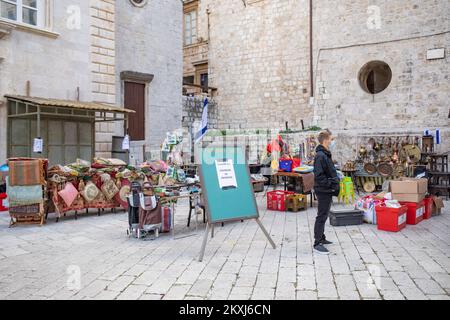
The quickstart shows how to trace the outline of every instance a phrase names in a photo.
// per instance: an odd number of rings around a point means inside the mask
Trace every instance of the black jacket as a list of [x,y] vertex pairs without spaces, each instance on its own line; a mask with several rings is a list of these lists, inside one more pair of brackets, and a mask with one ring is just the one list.
[[332,160],[331,152],[321,145],[316,148],[316,153],[314,163],[314,174],[315,176],[314,189],[316,193],[331,193],[337,196],[339,193],[339,180],[336,169]]

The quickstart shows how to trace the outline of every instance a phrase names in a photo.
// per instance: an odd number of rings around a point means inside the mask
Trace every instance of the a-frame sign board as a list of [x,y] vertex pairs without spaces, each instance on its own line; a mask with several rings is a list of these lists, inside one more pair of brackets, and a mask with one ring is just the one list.
[[206,213],[208,219],[200,254],[199,261],[202,261],[204,254],[209,231],[217,223],[253,219],[257,222],[263,232],[274,249],[276,248],[275,244],[259,219],[259,213],[251,181],[250,174],[244,151],[241,147],[208,147],[201,150],[201,155],[199,170],[202,192],[204,196]]

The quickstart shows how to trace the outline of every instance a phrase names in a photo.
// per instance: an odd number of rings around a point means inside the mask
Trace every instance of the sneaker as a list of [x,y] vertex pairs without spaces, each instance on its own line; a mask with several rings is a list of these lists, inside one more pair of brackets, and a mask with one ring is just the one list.
[[320,242],[322,245],[330,245],[334,243],[325,239]]
[[329,253],[329,251],[321,244],[317,244],[319,245],[314,246],[314,250],[316,253],[324,255],[328,255]]

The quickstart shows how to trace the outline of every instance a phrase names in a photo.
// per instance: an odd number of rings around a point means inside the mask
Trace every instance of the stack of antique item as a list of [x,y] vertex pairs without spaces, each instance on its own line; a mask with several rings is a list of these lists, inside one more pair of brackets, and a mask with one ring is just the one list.
[[48,211],[57,213],[58,218],[70,211],[75,212],[75,219],[80,210],[97,209],[99,214],[102,210],[120,208],[127,209],[129,204],[127,197],[131,190],[131,182],[143,183],[148,182],[155,187],[155,191],[161,196],[173,194],[175,187],[184,185],[186,178],[183,170],[169,166],[163,161],[144,162],[137,167],[133,167],[118,159],[111,159],[95,158],[92,164],[83,160],[79,160],[75,163],[64,166],[58,165],[49,169],[49,185],[51,204]]
[[386,180],[404,176],[415,176],[419,169],[419,163],[421,160],[421,150],[419,146],[420,136],[407,136],[387,137],[372,137],[368,139],[366,143],[361,144],[359,148],[357,157],[352,165],[350,161],[345,165],[343,171],[353,172],[357,182],[357,187],[361,187],[365,192],[370,193],[376,191]]
[[448,167],[448,156],[449,152],[439,154],[434,152],[434,140],[433,136],[424,136],[422,146],[422,161],[430,167],[428,173],[430,180],[429,188],[431,193],[438,195],[444,195],[448,197],[450,196],[450,173]]
[[[1,209],[9,210],[12,225],[19,223],[44,223],[49,213],[56,213],[57,221],[68,212],[74,212],[76,220],[79,213],[84,212],[88,213],[89,209],[96,209],[99,214],[107,208],[113,211],[117,208],[128,209],[130,202],[128,196],[131,190],[131,183],[152,185],[152,190],[158,198],[175,197],[183,192],[189,192],[198,185],[198,177],[187,177],[183,169],[175,165],[170,158],[168,163],[161,160],[145,162],[135,167],[127,164],[121,160],[115,159],[94,158],[93,163],[79,159],[74,163],[66,165],[56,165],[49,168],[47,159],[21,158],[10,158],[5,166],[9,170],[0,176],[5,184],[0,191],[1,201]],[[9,208],[3,207],[3,200],[9,201]]]
[[[364,172],[361,176],[372,177],[382,176],[389,180],[384,185],[383,192],[376,194],[369,194],[357,200],[355,207],[363,211],[366,222],[376,224],[380,230],[396,232],[401,230],[407,225],[414,225],[419,223],[423,220],[429,219],[433,215],[439,214],[443,204],[441,192],[448,194],[450,187],[448,179],[448,161],[447,154],[437,154],[433,152],[433,137],[424,136],[420,145],[420,137],[409,137],[397,138],[393,145],[391,138],[383,139],[381,145],[373,138],[369,139],[367,146],[361,146],[356,164],[363,168]],[[369,186],[366,181],[363,187],[367,193],[375,192],[375,183]]]

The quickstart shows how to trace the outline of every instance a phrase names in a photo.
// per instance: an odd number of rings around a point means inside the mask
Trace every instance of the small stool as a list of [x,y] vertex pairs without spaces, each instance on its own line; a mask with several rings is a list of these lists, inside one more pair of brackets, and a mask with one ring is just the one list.
[[347,204],[349,204],[351,199],[353,204],[355,200],[354,185],[352,179],[349,177],[345,177],[341,180],[340,185],[340,192],[338,196],[338,200],[339,202],[343,201]]

